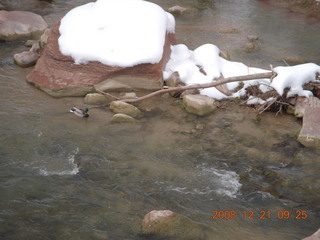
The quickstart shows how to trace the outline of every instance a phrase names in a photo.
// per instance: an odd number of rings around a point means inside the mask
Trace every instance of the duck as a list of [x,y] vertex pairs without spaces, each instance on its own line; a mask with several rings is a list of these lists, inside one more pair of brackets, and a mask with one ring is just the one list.
[[75,107],[73,107],[68,111],[70,112],[75,114],[75,115],[79,117],[88,118],[89,116],[88,111],[90,110],[87,108],[83,109]]

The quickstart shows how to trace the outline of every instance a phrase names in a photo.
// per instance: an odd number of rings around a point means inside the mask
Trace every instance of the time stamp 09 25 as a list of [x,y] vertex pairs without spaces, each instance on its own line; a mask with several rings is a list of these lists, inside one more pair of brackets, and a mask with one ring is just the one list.
[[225,220],[232,219],[249,219],[247,220],[255,219],[259,219],[263,220],[270,219],[276,219],[285,220],[290,219],[303,220],[308,219],[308,215],[307,211],[303,210],[292,211],[282,210],[272,212],[272,211],[268,210],[252,211],[253,210],[241,211],[232,211],[234,210],[228,211],[229,210],[225,211],[212,211],[212,216],[210,217],[214,220],[227,219]]

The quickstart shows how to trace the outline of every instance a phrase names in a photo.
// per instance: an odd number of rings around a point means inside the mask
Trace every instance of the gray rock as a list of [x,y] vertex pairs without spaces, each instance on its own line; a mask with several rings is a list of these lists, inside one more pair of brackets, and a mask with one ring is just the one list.
[[126,114],[120,113],[118,113],[114,115],[113,116],[111,120],[113,122],[134,122],[137,120],[132,117]]
[[135,92],[128,92],[124,93],[120,93],[120,97],[123,99],[133,99],[137,98],[137,96]]
[[181,215],[175,213],[169,210],[154,210],[146,214],[142,222],[142,227],[141,229],[143,234],[150,235],[157,235],[166,237],[170,238],[193,239],[205,239],[205,232],[203,228],[199,225],[195,223]]
[[14,41],[20,39],[26,38],[28,37],[39,38],[43,32],[48,26],[47,24],[41,16],[31,12],[21,11],[0,11],[0,40],[9,41]]
[[317,232],[316,232],[310,236],[306,238],[302,239],[303,240],[319,240],[320,238],[320,229],[318,229]]
[[201,95],[197,94],[199,95],[186,95],[183,97],[183,101],[184,101],[186,107],[186,111],[195,114],[199,116],[203,116],[204,115],[212,112],[216,110],[216,107],[214,103],[214,99],[211,98],[206,96]]
[[302,128],[298,137],[298,141],[302,144],[307,147],[311,147],[320,148],[320,120],[319,122],[320,116],[320,106],[317,107],[313,107],[307,106],[304,111],[303,123]]
[[33,51],[25,51],[21,53],[19,53],[14,55],[14,60],[17,65],[21,67],[29,67],[35,65],[39,57],[39,54]]
[[47,28],[43,33],[40,38],[40,47],[43,48],[45,47],[48,41],[48,38],[51,32],[51,29],[49,28]]
[[139,109],[132,105],[122,101],[112,101],[110,105],[110,110],[116,113],[122,113],[130,116],[134,118],[139,116],[140,114],[141,116],[141,112]]
[[247,37],[249,41],[253,42],[259,40],[259,37],[255,35],[248,35]]
[[102,104],[106,104],[110,102],[111,100],[106,96],[102,94],[98,93],[90,93],[85,96],[84,101],[87,104],[98,105]]
[[320,107],[320,99],[312,96],[307,98],[303,97],[297,97],[295,104],[295,105],[292,112],[295,116],[295,117],[300,118],[304,116],[305,108],[309,106],[312,107]]

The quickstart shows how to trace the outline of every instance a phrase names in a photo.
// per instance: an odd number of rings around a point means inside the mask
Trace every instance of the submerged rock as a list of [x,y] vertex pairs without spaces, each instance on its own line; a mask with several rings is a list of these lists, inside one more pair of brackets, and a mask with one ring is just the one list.
[[134,118],[139,116],[140,114],[141,116],[141,111],[139,109],[132,105],[122,101],[112,101],[110,105],[110,110],[116,113],[122,113],[130,116]]
[[183,100],[186,106],[186,111],[195,114],[199,116],[202,116],[212,112],[216,110],[216,107],[212,98],[202,95],[198,95],[200,94],[196,95],[185,95],[183,98]]
[[39,15],[31,12],[23,11],[0,11],[0,40],[7,41],[13,41],[29,37],[39,38],[44,31],[48,26],[44,19]]
[[120,113],[116,113],[118,114],[113,115],[111,121],[114,122],[135,122],[136,120],[136,119],[126,114]]
[[168,237],[188,239],[205,239],[204,229],[201,226],[194,223],[190,220],[169,210],[154,210],[146,214],[142,222],[142,227],[141,229],[143,234],[150,235],[158,235]]

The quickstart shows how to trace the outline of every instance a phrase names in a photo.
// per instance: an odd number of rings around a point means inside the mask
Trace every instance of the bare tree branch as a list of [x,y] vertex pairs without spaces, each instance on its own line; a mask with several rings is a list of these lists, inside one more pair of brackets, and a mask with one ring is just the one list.
[[253,74],[242,76],[233,77],[225,78],[220,78],[213,82],[204,84],[198,84],[186,86],[178,87],[172,87],[156,91],[141,97],[133,99],[121,99],[120,101],[131,103],[140,101],[153,97],[157,95],[163,94],[176,91],[182,91],[194,89],[205,88],[213,87],[224,84],[232,82],[245,81],[257,79],[272,78],[274,78],[276,73],[275,73],[271,71],[269,72],[263,73]]

